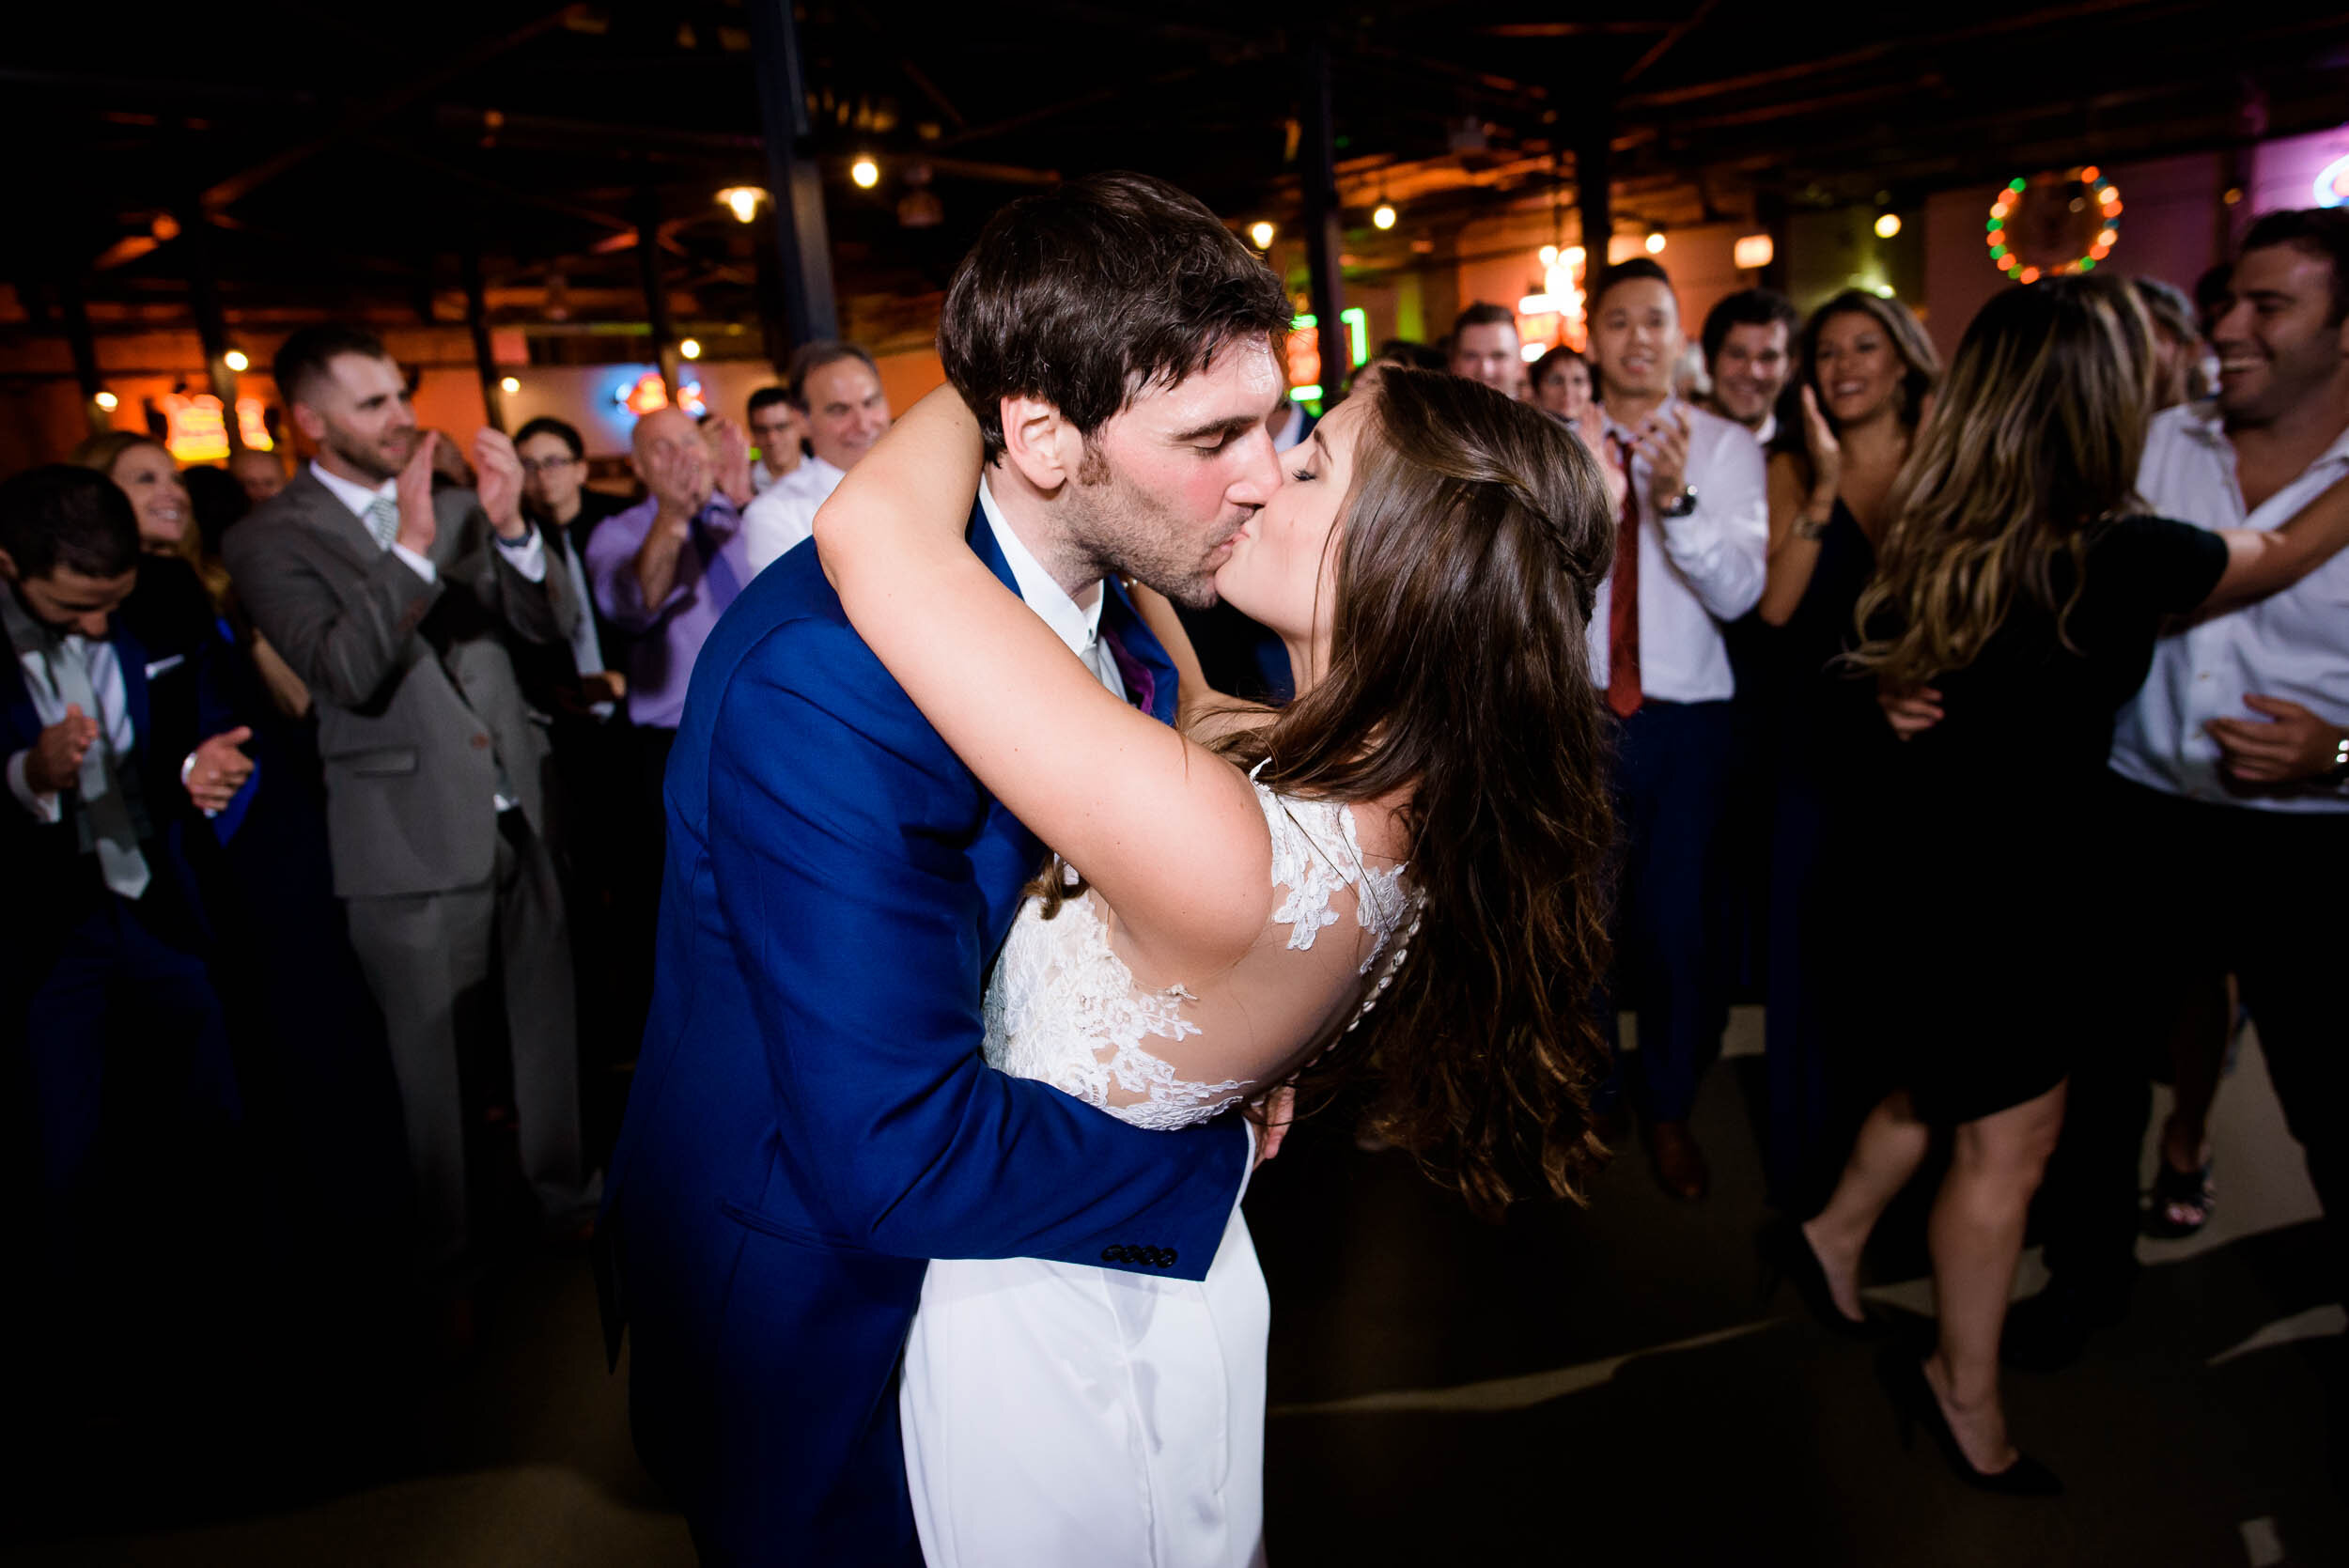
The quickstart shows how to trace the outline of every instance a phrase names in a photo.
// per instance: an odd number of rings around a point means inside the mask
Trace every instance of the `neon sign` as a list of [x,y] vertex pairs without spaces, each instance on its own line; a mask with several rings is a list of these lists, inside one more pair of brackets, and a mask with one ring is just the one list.
[[229,457],[230,447],[221,400],[209,393],[194,396],[175,393],[158,401],[166,420],[166,447],[174,458],[183,464],[223,461]]
[[2312,194],[2315,205],[2326,208],[2338,208],[2349,205],[2349,154],[2332,162],[2317,175],[2313,183]]
[[[638,418],[671,405],[667,391],[659,371],[647,371],[621,382],[614,389],[614,400],[616,405]],[[707,412],[699,382],[687,382],[680,387],[677,401],[678,408],[697,418]]]
[[273,449],[273,441],[268,429],[262,400],[256,396],[241,396],[236,403],[240,439],[244,448],[266,452]]

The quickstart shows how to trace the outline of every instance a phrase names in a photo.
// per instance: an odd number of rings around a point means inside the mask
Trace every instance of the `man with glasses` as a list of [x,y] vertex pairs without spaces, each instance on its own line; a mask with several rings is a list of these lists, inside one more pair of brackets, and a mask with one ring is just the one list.
[[751,476],[754,493],[764,493],[770,486],[800,469],[803,458],[806,426],[786,387],[772,384],[752,394],[747,403],[746,415],[754,459]]

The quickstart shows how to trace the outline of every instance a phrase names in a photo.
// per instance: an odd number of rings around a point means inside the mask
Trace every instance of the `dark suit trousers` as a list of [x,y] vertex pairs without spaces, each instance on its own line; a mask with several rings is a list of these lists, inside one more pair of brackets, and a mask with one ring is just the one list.
[[1732,755],[1731,703],[1677,704],[1650,700],[1620,726],[1615,784],[1620,879],[1613,932],[1616,952],[1604,1024],[1612,1035],[1612,1009],[1626,1008],[1638,1015],[1639,1065],[1633,1084],[1636,1107],[1648,1120],[1681,1121],[1689,1115],[1702,1072],[1719,1045],[1719,1016],[1709,906]]
[[2050,1167],[2040,1214],[2050,1272],[2092,1296],[2124,1293],[2136,1271],[2141,1151],[2150,1110],[2149,1071],[2197,998],[2236,975],[2289,1128],[2303,1148],[2312,1182],[2326,1214],[2340,1283],[2349,1291],[2349,1031],[2341,1024],[2341,963],[2349,942],[2349,814],[2286,814],[2177,798],[2108,776],[2107,798],[2113,826],[2116,928],[2109,962],[2114,1029],[2085,1045],[2071,1082],[2061,1142]]
[[161,925],[144,907],[167,896],[157,887],[137,904],[108,893],[55,942],[40,944],[41,969],[33,973],[23,1018],[26,1065],[36,1118],[39,1185],[53,1246],[70,1246],[74,1215],[99,1136],[110,1077],[118,1084],[140,1083],[151,1097],[159,1091],[176,1117],[199,1133],[225,1129],[241,1119],[241,1106],[220,1002],[205,960],[161,934]]
[[464,1066],[486,1056],[502,1033],[510,1052],[521,1164],[550,1221],[562,1224],[594,1199],[583,1172],[574,981],[562,900],[552,855],[518,812],[502,813],[493,877],[482,885],[441,893],[347,899],[351,941],[385,1019],[404,1114],[407,1147],[416,1196],[420,1267],[431,1274],[457,1263],[469,1242]]

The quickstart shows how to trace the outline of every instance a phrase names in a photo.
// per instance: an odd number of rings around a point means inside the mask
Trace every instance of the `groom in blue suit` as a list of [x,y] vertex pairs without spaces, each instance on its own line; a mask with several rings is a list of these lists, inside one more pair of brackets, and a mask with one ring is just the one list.
[[[1045,1085],[992,1071],[980,1055],[984,979],[1046,848],[993,801],[848,625],[811,545],[801,545],[753,581],[702,647],[665,783],[668,837],[655,1002],[609,1185],[605,1245],[611,1321],[632,1325],[632,1425],[645,1461],[682,1505],[707,1562],[919,1564],[897,1423],[896,1371],[929,1258],[1024,1256],[1199,1280],[1206,1273],[1253,1157],[1253,1135],[1234,1118],[1175,1133],[1141,1132]],[[1114,174],[1074,181],[999,212],[961,267],[941,323],[941,357],[1001,458],[1008,418],[1058,420],[1085,438],[1084,469],[1048,496],[998,462],[968,544],[1039,613],[1068,579],[1101,571],[1098,630],[1063,631],[1098,675],[1164,722],[1175,716],[1175,670],[1115,580],[1121,568],[1196,598],[1211,554],[1278,481],[1261,401],[1161,441],[1152,459],[1115,428],[1138,388],[1181,384],[1226,343],[1280,332],[1289,309],[1277,280],[1197,202],[1155,179]]]

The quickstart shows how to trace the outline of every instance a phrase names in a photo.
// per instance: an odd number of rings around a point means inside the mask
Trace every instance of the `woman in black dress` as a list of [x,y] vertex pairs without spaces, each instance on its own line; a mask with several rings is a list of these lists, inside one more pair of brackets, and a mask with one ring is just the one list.
[[1998,1390],[1998,1345],[2029,1204],[2060,1129],[2070,1054],[2110,1000],[2097,941],[2105,848],[2093,806],[2116,711],[2145,676],[2156,630],[2167,616],[2246,602],[2288,586],[2349,541],[2349,480],[2275,532],[2216,531],[2129,514],[2153,390],[2148,323],[2125,284],[2084,276],[2046,281],[1999,295],[1973,320],[1889,504],[1893,521],[1859,613],[1870,636],[1854,660],[1888,692],[1887,710],[1936,717],[1901,750],[1892,795],[1900,814],[1876,845],[1884,890],[1871,914],[1887,948],[1875,966],[1899,983],[1880,1032],[1901,1051],[1889,1075],[1897,1086],[1870,1113],[1828,1205],[1798,1232],[1808,1244],[1795,1262],[1815,1309],[1838,1327],[1864,1325],[1858,1279],[1861,1246],[1885,1207],[1921,1163],[1935,1129],[1952,1128],[1952,1161],[1929,1222],[1939,1325],[1927,1360],[1889,1352],[1882,1370],[1906,1421],[1924,1423],[1962,1478],[1991,1490],[2045,1495],[2061,1490],[2053,1475],[2010,1443]]
[[1872,880],[1866,868],[1894,743],[1874,701],[1875,687],[1840,662],[1856,644],[1856,611],[1888,521],[1887,503],[1939,373],[1938,360],[1917,320],[1901,304],[1855,288],[1828,300],[1801,330],[1800,426],[1782,434],[1768,460],[1769,553],[1754,650],[1769,733],[1768,944],[1766,1018],[1768,1110],[1766,1158],[1771,1199],[1782,1212],[1807,1216],[1826,1198],[1864,1102],[1853,1091],[1849,1063],[1877,1020],[1854,987],[1850,957]]

